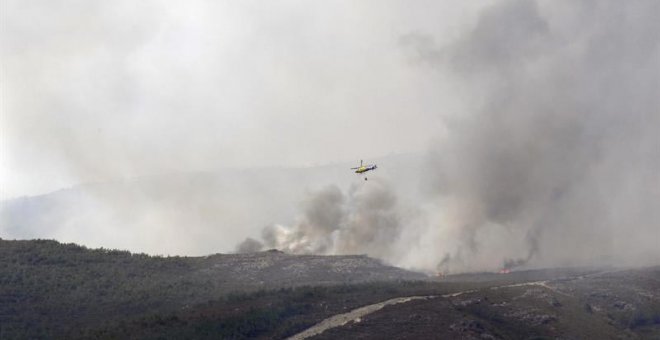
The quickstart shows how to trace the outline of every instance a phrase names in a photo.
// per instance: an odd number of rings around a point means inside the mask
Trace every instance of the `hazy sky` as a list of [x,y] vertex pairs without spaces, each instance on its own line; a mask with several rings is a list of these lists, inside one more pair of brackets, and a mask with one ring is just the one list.
[[[587,264],[657,264],[660,259],[660,127],[660,1],[581,0],[421,1],[185,1],[0,1],[1,75],[0,198],[43,193],[82,182],[107,181],[105,187],[86,186],[52,199],[11,201],[0,215],[2,234],[14,238],[48,237],[91,245],[172,254],[196,254],[230,250],[245,237],[288,251],[333,254],[364,252],[405,267],[449,271],[491,270],[511,265],[556,266]],[[363,159],[411,151],[427,159],[422,173],[382,166],[368,182],[357,180],[344,166],[319,180],[288,169],[282,173],[263,171],[262,177],[214,175],[138,181],[110,181],[135,176],[211,170],[227,167],[284,166],[297,167]],[[303,195],[307,180],[317,187]]]
[[[359,186],[344,193],[332,186],[307,199],[301,218],[295,224],[270,226],[263,231],[264,245],[296,252],[348,253],[363,252],[405,266],[446,271],[477,271],[519,266],[634,265],[658,264],[660,254],[660,67],[660,1],[544,1],[512,0],[491,2],[479,12],[477,21],[453,40],[443,41],[436,36],[442,29],[420,30],[402,36],[400,40],[420,70],[425,70],[438,84],[451,83],[452,90],[434,88],[440,101],[435,112],[445,125],[435,126],[436,138],[423,176],[424,194],[419,201],[403,201],[385,182]],[[452,106],[454,114],[446,112],[447,93],[455,93],[462,107]],[[412,205],[418,213],[406,215],[405,205]],[[398,184],[407,178],[390,178]]]
[[172,172],[210,170],[220,167],[277,165],[302,166],[373,157],[390,153],[427,150],[429,142],[443,133],[443,115],[457,114],[473,100],[433,70],[418,67],[401,38],[419,32],[440,45],[451,42],[472,28],[485,1],[322,1],[172,1],[2,0],[0,12],[1,104],[0,157],[0,198],[39,194],[81,182]]

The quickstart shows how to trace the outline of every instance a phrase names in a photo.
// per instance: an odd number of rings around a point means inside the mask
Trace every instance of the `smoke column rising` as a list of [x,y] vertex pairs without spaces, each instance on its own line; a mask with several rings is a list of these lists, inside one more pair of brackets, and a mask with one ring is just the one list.
[[[504,267],[519,266],[533,259],[537,265],[614,264],[654,263],[659,260],[660,225],[657,207],[660,202],[660,138],[657,133],[660,122],[660,71],[658,3],[650,1],[629,3],[613,2],[558,2],[506,1],[484,10],[472,32],[448,46],[435,46],[429,36],[412,34],[402,38],[402,44],[411,49],[420,66],[452,73],[470,92],[476,103],[468,114],[448,119],[449,132],[432,151],[433,195],[444,198],[451,219],[444,222],[459,233],[461,241],[451,257],[445,257],[440,267],[462,258],[467,268],[479,269],[493,265],[479,260],[485,253],[504,258]],[[506,250],[488,247],[491,242],[508,249],[518,249],[516,256],[503,256]],[[510,242],[494,239],[493,231],[500,235],[510,233]]]
[[[365,253],[405,267],[453,272],[525,266],[657,263],[660,259],[660,136],[660,4],[656,1],[575,0],[423,2],[413,5],[402,1],[235,3],[198,0],[178,4],[153,1],[78,2],[63,0],[7,1],[0,12],[0,57],[2,65],[0,115],[0,199],[39,194],[84,182],[99,182],[48,195],[15,200],[0,206],[0,237],[46,237],[86,244],[159,253],[197,255],[228,250],[246,236],[257,237],[262,225],[268,225],[261,239],[242,244],[240,252],[275,246],[297,253]],[[418,152],[429,144],[431,149],[425,167],[381,165],[374,179],[351,186],[347,167],[307,167],[400,152]],[[306,187],[314,188],[304,200],[296,221],[292,207]],[[275,166],[283,168],[233,172],[219,169]]]
[[[373,180],[367,184],[353,184],[345,195],[336,185],[329,186],[317,192],[309,193],[307,199],[303,202],[302,213],[297,222],[293,226],[271,225],[263,229],[262,236],[265,247],[278,249],[293,253],[306,254],[366,254],[393,262],[395,254],[390,247],[398,238],[401,228],[396,197],[390,185],[381,180]],[[254,240],[249,238],[237,247],[239,251],[250,247]]]
[[484,11],[474,31],[448,47],[415,46],[427,52],[418,56],[431,67],[448,67],[482,98],[480,106],[468,115],[452,121],[449,135],[437,147],[432,161],[435,175],[434,192],[450,198],[458,208],[470,211],[457,221],[465,236],[464,246],[475,252],[480,252],[478,237],[494,224],[524,236],[524,249],[517,260],[507,260],[505,265],[522,264],[531,259],[550,265],[605,263],[628,264],[659,261],[660,223],[657,207],[660,202],[660,96],[660,23],[656,20],[660,7],[657,2],[645,1],[631,3],[605,2],[595,4],[588,2],[552,3],[508,0]]
[[472,102],[466,113],[442,115],[448,132],[438,137],[429,158],[426,196],[413,220],[403,220],[394,207],[397,198],[379,183],[375,189],[351,189],[347,197],[336,188],[329,188],[307,201],[302,220],[292,228],[274,226],[265,230],[266,245],[294,252],[329,253],[366,253],[409,267],[452,272],[530,266],[548,266],[605,264],[625,265],[657,263],[660,259],[660,83],[660,3],[653,1],[555,2],[501,1],[483,11],[473,29],[448,45],[435,45],[432,34],[414,32],[400,39],[416,67],[438,76],[438,81],[454,81]]

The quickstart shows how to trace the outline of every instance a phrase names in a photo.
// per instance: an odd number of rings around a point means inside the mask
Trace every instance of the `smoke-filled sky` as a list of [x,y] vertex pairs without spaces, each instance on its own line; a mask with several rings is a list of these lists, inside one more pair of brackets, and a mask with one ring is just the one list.
[[[481,10],[475,25],[451,42],[438,42],[432,32],[412,32],[399,39],[415,61],[438,81],[449,81],[462,91],[469,91],[472,103],[453,116],[438,111],[446,129],[431,145],[424,199],[413,203],[418,211],[405,217],[394,204],[373,205],[374,199],[390,198],[391,192],[362,187],[357,196],[347,195],[354,205],[334,198],[336,190],[330,187],[308,200],[301,218],[291,226],[274,225],[263,230],[265,245],[300,252],[346,253],[345,244],[359,240],[356,248],[400,265],[450,272],[491,269],[524,265],[545,266],[600,264],[647,264],[660,262],[660,58],[660,6],[657,2],[501,1]],[[317,210],[333,212],[339,217],[319,219]]]
[[[300,210],[293,218],[241,231],[233,228],[228,239],[252,237],[238,247],[243,250],[276,247],[299,253],[366,253],[409,268],[455,272],[521,265],[629,264],[660,262],[660,2],[654,1],[438,1],[232,2],[190,1],[183,3],[115,1],[4,1],[1,10],[1,198],[42,193],[77,183],[234,167],[276,166],[295,167],[325,164],[405,152],[425,153],[424,175],[386,176],[346,187],[339,183],[315,188],[300,198]],[[132,214],[162,223],[156,197],[144,196],[150,207],[148,218],[132,207]],[[216,220],[209,207],[194,212],[195,221]],[[206,239],[223,231],[199,227],[197,232]],[[283,183],[263,181],[264,192]],[[401,195],[401,187],[410,187],[417,195]],[[178,190],[198,199],[199,191]],[[112,200],[100,200],[103,206],[113,206]],[[184,213],[175,220],[191,221]]]
[[412,32],[428,32],[442,42],[453,39],[474,22],[479,1],[436,4],[433,0],[411,4],[401,1],[185,1],[41,1],[3,0],[1,14],[2,109],[0,198],[43,193],[85,181],[100,181],[120,177],[215,169],[223,167],[280,166],[308,166],[426,149],[429,140],[443,128],[438,113],[455,111],[460,104],[448,90],[452,84],[426,75],[427,71],[414,67],[400,44],[399,37]]

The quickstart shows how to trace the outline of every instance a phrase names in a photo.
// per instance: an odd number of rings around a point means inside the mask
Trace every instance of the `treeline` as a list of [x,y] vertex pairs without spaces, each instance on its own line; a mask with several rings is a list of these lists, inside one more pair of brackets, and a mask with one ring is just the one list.
[[177,308],[179,302],[189,294],[219,296],[220,292],[213,292],[213,285],[195,284],[185,277],[194,270],[196,259],[179,257],[156,257],[112,249],[91,249],[73,244],[63,244],[50,240],[10,241],[0,239],[0,338],[29,338],[63,334],[74,328],[102,323],[108,316],[129,317],[143,314],[155,308],[163,310]]
[[218,255],[206,257],[162,257],[111,249],[91,249],[73,244],[63,244],[50,240],[10,241],[0,239],[0,339],[96,337],[125,338],[137,334],[139,338],[151,338],[151,335],[179,334],[184,338],[240,338],[280,336],[294,332],[332,313],[402,294],[436,289],[432,283],[384,283],[279,289],[275,284],[252,283],[238,280],[217,267],[218,261],[230,261],[235,255]]

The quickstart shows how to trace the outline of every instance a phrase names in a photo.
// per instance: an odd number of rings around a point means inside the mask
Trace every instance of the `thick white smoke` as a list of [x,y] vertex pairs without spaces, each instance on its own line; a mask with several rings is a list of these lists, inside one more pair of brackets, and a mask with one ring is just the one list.
[[277,226],[266,230],[266,244],[295,252],[340,253],[354,252],[367,253],[407,267],[454,272],[521,266],[554,266],[604,264],[625,265],[657,263],[660,259],[660,98],[660,3],[653,1],[555,2],[514,0],[499,2],[484,10],[473,29],[449,45],[435,45],[431,34],[415,32],[400,39],[417,66],[439,76],[437,81],[447,80],[447,74],[472,102],[462,114],[443,115],[447,128],[434,144],[424,181],[426,195],[418,202],[402,202],[416,208],[416,212],[403,217],[394,195],[375,184],[375,188],[351,191],[345,196],[336,188],[329,189],[308,200],[303,219],[293,227]]
[[[337,186],[329,186],[317,192],[310,193],[302,205],[302,214],[293,226],[274,224],[263,229],[262,236],[265,248],[276,248],[288,252],[302,254],[368,254],[391,262],[395,260],[396,253],[391,247],[398,239],[401,232],[401,217],[395,196],[390,186],[384,180],[372,180],[367,184],[353,184],[345,195]],[[255,250],[254,240],[248,239],[238,246],[238,251]]]
[[[422,60],[432,67],[450,69],[480,100],[472,112],[451,122],[450,132],[433,151],[434,193],[451,201],[464,239],[461,248],[475,254],[494,251],[481,248],[493,239],[486,236],[498,228],[516,235],[509,243],[500,246],[520,249],[515,258],[504,258],[504,266],[524,264],[529,260],[546,265],[605,264],[646,264],[660,261],[660,218],[657,207],[660,202],[660,137],[657,133],[660,122],[660,22],[656,20],[660,5],[651,1],[625,3],[613,1],[594,4],[590,2],[551,3],[524,1],[506,1],[485,10],[473,31],[449,47],[436,47],[424,40],[407,37]],[[495,250],[492,255],[503,258],[504,252]]]
[[[245,236],[257,237],[262,226],[273,222],[260,239],[242,244],[237,251],[252,251],[267,246],[299,253],[341,254],[365,253],[405,267],[456,272],[518,266],[549,266],[591,264],[643,264],[660,262],[660,25],[658,0],[517,0],[408,3],[404,1],[285,2],[269,5],[262,1],[220,2],[196,0],[178,4],[153,1],[82,2],[65,0],[4,1],[0,14],[0,98],[0,199],[41,193],[78,183],[100,182],[42,196],[0,202],[0,238],[44,238],[153,253],[196,255],[227,251]],[[379,161],[376,175],[351,187],[349,167],[334,162],[402,152],[417,152],[430,144],[431,153],[423,168],[399,159],[399,167]],[[295,221],[295,203],[306,187],[319,188],[306,197]]]

